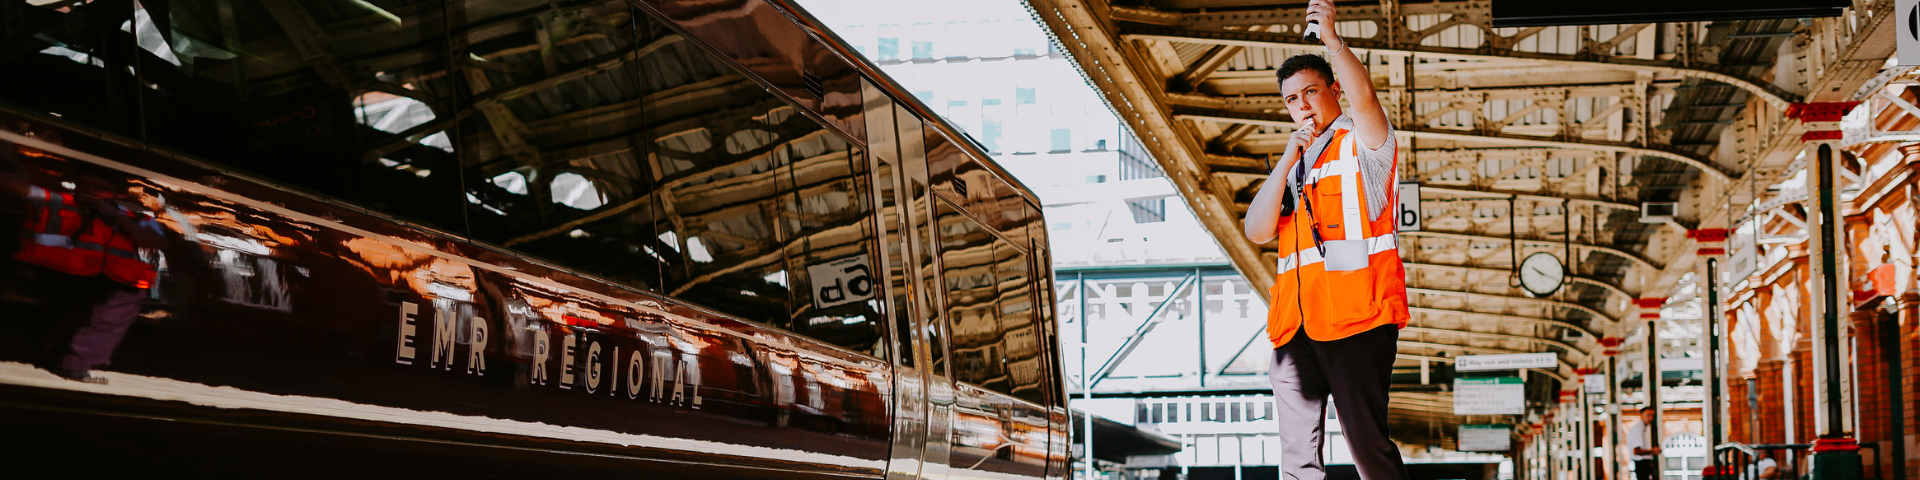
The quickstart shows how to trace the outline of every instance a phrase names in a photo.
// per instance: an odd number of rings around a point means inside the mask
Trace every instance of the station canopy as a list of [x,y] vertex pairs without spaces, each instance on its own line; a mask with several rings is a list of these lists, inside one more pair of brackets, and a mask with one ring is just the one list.
[[[1400,368],[1445,364],[1459,355],[1552,352],[1560,366],[1531,372],[1552,378],[1527,392],[1532,411],[1542,412],[1576,384],[1579,372],[1605,364],[1602,338],[1644,339],[1647,312],[1684,303],[1696,296],[1703,257],[1694,233],[1724,227],[1796,169],[1804,126],[1785,114],[1794,103],[1856,101],[1893,79],[1891,2],[1854,2],[1873,12],[1848,10],[1840,17],[1494,28],[1491,1],[1415,1],[1339,2],[1338,30],[1363,61],[1397,134],[1401,181],[1420,184],[1420,230],[1401,232],[1400,249],[1406,265],[1413,322],[1401,333]],[[1279,251],[1244,238],[1241,218],[1296,126],[1279,94],[1276,68],[1291,55],[1325,52],[1324,46],[1302,40],[1304,0],[1030,0],[1029,5],[1168,175],[1198,217],[1259,292],[1272,285]],[[1396,384],[1393,417],[1402,433],[1461,423],[1440,387]],[[1534,295],[1519,286],[1515,264],[1543,252],[1566,264],[1566,281],[1549,295]]]

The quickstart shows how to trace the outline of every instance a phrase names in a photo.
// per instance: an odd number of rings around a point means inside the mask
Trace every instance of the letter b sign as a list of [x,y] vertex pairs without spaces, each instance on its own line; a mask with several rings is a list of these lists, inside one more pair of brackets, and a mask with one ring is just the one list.
[[809,265],[807,270],[813,286],[815,308],[825,308],[868,300],[874,297],[875,284],[866,254],[838,259],[820,264]]
[[1422,229],[1421,197],[1420,184],[1412,182],[1403,182],[1398,185],[1398,202],[1395,213],[1399,231],[1418,231]]

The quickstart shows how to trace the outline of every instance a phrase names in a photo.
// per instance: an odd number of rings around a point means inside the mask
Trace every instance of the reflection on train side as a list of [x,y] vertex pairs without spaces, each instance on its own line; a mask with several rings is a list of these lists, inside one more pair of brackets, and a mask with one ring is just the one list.
[[[839,458],[835,467],[876,473],[886,452],[889,376],[884,362],[757,325],[733,321],[644,293],[609,286],[525,261],[482,263],[460,255],[472,246],[327,202],[285,194],[263,202],[220,187],[167,176],[137,177],[133,168],[99,169],[90,164],[138,164],[156,161],[138,154],[114,157],[10,134],[7,151],[35,150],[36,156],[10,155],[26,174],[17,182],[60,194],[81,169],[93,170],[155,214],[169,242],[148,255],[167,259],[136,325],[95,375],[102,381],[133,377],[228,387],[233,394],[331,398],[367,405],[446,413],[476,420],[497,419],[699,441],[645,456],[781,459],[771,451],[817,452],[806,459]],[[35,344],[69,335],[74,326],[50,321],[89,308],[43,286],[58,273],[33,263],[13,262],[0,304],[18,323],[49,328],[7,335],[0,356],[9,361],[47,365]],[[167,396],[126,386],[115,393],[159,399]],[[404,421],[339,413],[354,420]],[[22,384],[30,379],[0,376],[0,383]]]
[[[417,441],[488,459],[500,447],[648,460],[658,477],[880,475],[1028,478],[1065,474],[1067,441],[1042,225],[1036,200],[976,147],[786,0],[236,2],[103,0],[77,3],[0,2],[0,17],[16,17],[0,70],[35,73],[0,77],[0,391],[0,430],[33,425],[58,435],[70,425],[19,420],[55,408],[103,425],[86,436],[147,439],[189,434],[191,419],[248,431],[263,426]],[[138,431],[115,413],[163,411],[181,421]],[[163,441],[123,441],[74,452],[147,455]],[[262,450],[301,451],[284,432],[259,439]],[[225,437],[171,446],[194,458]]]

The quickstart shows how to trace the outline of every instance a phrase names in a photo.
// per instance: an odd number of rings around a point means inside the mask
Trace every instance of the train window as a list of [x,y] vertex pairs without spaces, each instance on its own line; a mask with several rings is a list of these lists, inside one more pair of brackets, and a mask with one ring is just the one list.
[[[552,39],[526,35],[502,35],[477,26],[493,20],[474,12],[499,8],[498,2],[467,0],[450,4],[455,29],[464,37],[443,93],[473,106],[452,131],[464,167],[466,211],[473,237],[637,288],[659,290],[663,256],[655,227],[660,211],[654,191],[661,184],[647,160],[646,142],[657,132],[646,128],[642,113],[662,92],[680,85],[657,82],[658,71],[644,74],[630,62],[619,68],[603,68],[608,58],[637,57],[637,62],[677,62],[686,50],[657,47],[680,44],[678,35],[654,22],[595,22],[548,31]],[[569,5],[564,13],[592,18],[612,18],[636,15],[632,8],[620,1]],[[723,68],[697,63],[676,69],[682,83],[718,78],[746,79]],[[436,121],[432,117],[392,119],[390,113],[368,119],[374,128],[397,132]],[[423,110],[400,97],[372,104],[379,107],[402,101],[407,113]],[[423,137],[422,143],[432,146],[440,134]],[[745,95],[749,102],[765,103],[761,95]],[[546,5],[528,5],[527,9],[546,10]]]
[[[121,0],[79,4],[13,1],[0,3],[0,37],[5,40],[5,54],[0,56],[0,79],[0,101],[31,111],[40,112],[68,121],[132,137],[138,130],[136,88],[138,72],[158,65],[173,66],[158,59],[158,53],[138,50],[138,37],[157,37],[160,33],[148,12],[131,1]],[[133,27],[123,31],[122,24]]]
[[793,132],[772,131],[765,117],[790,109],[769,97],[750,102],[715,98],[702,110],[649,109],[649,125],[664,132],[689,128],[705,131],[703,142],[683,144],[694,147],[686,150],[665,148],[663,144],[678,142],[668,137],[656,142],[655,166],[663,171],[672,171],[656,193],[664,209],[659,226],[671,252],[664,279],[669,293],[738,317],[791,329],[792,277],[787,258],[787,244],[792,235],[779,220],[779,210],[794,194],[788,155],[782,153]]
[[994,243],[997,239],[985,228],[941,199],[936,203],[941,257],[946,285],[947,314],[952,323],[951,345],[954,362],[955,379],[998,392],[1011,394],[1011,383],[1008,377],[997,312],[998,291],[994,274]]
[[[475,237],[635,287],[657,290],[737,317],[785,329],[857,351],[884,356],[874,299],[868,218],[872,210],[858,186],[864,157],[846,140],[658,20],[621,2],[571,5],[562,14],[607,21],[555,24],[561,38],[494,35],[487,29],[469,29],[456,83],[485,104],[456,129],[467,159],[469,212]],[[608,59],[632,58],[609,69]]]
[[791,328],[798,333],[853,350],[884,357],[886,344],[882,340],[882,313],[877,307],[879,273],[872,255],[871,204],[858,179],[865,173],[863,154],[840,137],[801,115],[770,115],[774,130],[793,133],[793,138],[773,153],[785,156],[790,185],[794,185],[780,200],[781,231],[787,232],[788,269],[794,280]]
[[993,255],[998,297],[995,306],[1000,328],[1000,338],[1008,371],[1012,395],[1039,404],[1045,404],[1044,377],[1049,374],[1043,354],[1034,312],[1034,296],[1033,285],[1026,253],[1003,238],[994,242]]
[[[456,107],[441,62],[421,62],[417,57],[385,55],[381,52],[410,51],[436,56],[440,52],[418,46],[444,43],[444,21],[417,11],[395,16],[397,23],[378,29],[324,31],[327,27],[365,16],[365,9],[347,4],[300,2],[237,2],[181,1],[149,4],[112,0],[95,2],[50,4],[79,24],[101,28],[68,36],[53,32],[62,45],[47,45],[32,61],[64,53],[67,65],[48,64],[46,70],[8,64],[7,71],[35,71],[34,77],[53,79],[97,67],[91,78],[71,78],[77,85],[106,84],[105,96],[97,99],[54,99],[53,113],[75,108],[76,117],[137,118],[137,127],[110,130],[262,177],[454,233],[466,233],[461,213],[460,164],[446,135],[432,136]],[[316,44],[296,41],[314,34],[327,34],[333,41]],[[48,89],[6,89],[38,96]],[[106,112],[91,111],[94,101],[111,105]],[[389,7],[426,2],[392,1]],[[37,16],[45,13],[36,7],[25,7]]]

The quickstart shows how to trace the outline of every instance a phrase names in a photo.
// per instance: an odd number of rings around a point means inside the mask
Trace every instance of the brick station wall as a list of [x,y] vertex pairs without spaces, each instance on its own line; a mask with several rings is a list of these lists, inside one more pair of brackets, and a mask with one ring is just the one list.
[[1778,420],[1784,418],[1784,382],[1783,372],[1785,361],[1781,359],[1767,359],[1759,362],[1755,372],[1759,393],[1758,397],[1759,431],[1753,443],[1770,444],[1783,442],[1785,435],[1785,422]]

